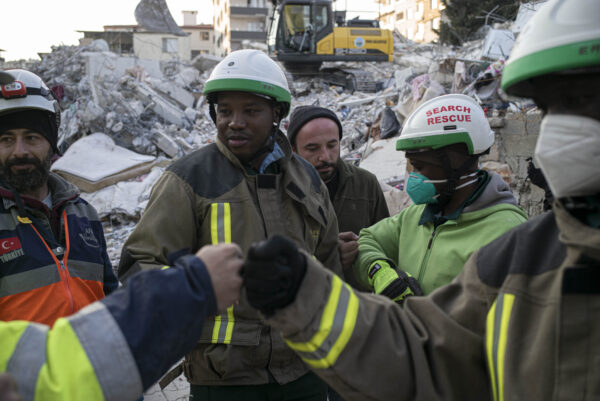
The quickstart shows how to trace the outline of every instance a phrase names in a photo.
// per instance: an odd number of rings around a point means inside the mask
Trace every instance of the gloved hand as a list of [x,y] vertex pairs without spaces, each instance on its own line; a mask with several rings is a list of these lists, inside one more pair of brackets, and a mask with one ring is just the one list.
[[301,253],[293,242],[281,235],[274,235],[268,239],[252,245],[248,252],[247,257],[242,269],[243,282],[246,288],[247,297],[250,305],[257,309],[267,316],[272,314],[275,310],[289,305],[295,298],[306,271],[306,263],[305,256]]
[[424,295],[416,279],[404,272],[395,270],[386,260],[377,260],[371,264],[368,270],[368,275],[369,283],[374,289],[376,294],[383,295],[398,303],[402,303],[407,296],[416,295]]

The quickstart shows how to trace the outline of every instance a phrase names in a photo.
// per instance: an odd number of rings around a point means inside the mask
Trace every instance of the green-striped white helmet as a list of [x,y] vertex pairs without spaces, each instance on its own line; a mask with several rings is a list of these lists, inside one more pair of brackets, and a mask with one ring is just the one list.
[[563,71],[572,71],[600,66],[600,0],[549,0],[529,21],[517,39],[503,73],[502,88],[509,94],[526,97],[531,97],[534,92],[532,81],[538,77]]
[[285,117],[289,112],[291,101],[291,95],[284,72],[277,64],[264,53],[258,50],[245,49],[232,52],[219,63],[213,70],[205,84],[203,92],[204,96],[226,91],[243,91],[269,97],[283,106],[281,118]]

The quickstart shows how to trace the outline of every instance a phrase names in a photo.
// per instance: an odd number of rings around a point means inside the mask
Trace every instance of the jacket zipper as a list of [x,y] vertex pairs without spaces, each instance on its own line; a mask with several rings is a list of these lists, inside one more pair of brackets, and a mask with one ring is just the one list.
[[430,254],[432,243],[436,234],[437,229],[442,226],[434,228],[429,239],[426,251],[419,270],[419,274],[417,279],[420,284],[422,283],[422,280],[425,274],[426,269],[426,265]]

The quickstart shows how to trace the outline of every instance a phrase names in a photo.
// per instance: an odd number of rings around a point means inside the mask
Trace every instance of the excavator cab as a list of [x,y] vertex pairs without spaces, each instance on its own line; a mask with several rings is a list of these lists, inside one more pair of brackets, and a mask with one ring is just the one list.
[[275,47],[285,53],[315,53],[315,43],[333,31],[333,21],[331,9],[331,3],[327,2],[319,3],[314,3],[307,1],[302,4],[295,2],[282,4],[280,13],[281,17],[277,29],[276,42]]
[[308,74],[318,74],[322,77],[327,74],[327,81],[348,87],[359,88],[355,83],[368,82],[359,70],[347,71],[320,70],[322,63],[330,61],[392,61],[393,53],[393,38],[390,30],[380,28],[377,20],[352,20],[345,22],[343,16],[339,11],[333,12],[331,0],[272,0],[274,4],[273,13],[270,19],[267,43],[271,57],[282,62],[287,71],[295,75]]

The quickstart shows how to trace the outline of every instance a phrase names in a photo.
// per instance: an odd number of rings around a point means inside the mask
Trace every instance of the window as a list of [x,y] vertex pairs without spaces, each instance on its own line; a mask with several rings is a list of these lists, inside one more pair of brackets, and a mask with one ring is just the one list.
[[402,20],[404,20],[404,12],[400,12],[396,14],[396,19],[397,21]]
[[439,30],[440,26],[440,18],[438,17],[436,18],[434,18],[433,21],[432,25],[433,29]]
[[418,23],[417,28],[417,32],[414,39],[423,41],[424,39],[425,26],[424,23]]
[[209,41],[210,39],[210,37],[209,32],[200,32],[200,39],[203,41]]
[[431,0],[431,9],[436,9],[438,6],[438,0]]
[[424,8],[424,4],[423,2],[419,2],[418,4],[417,2],[417,10],[416,12],[415,19],[419,20],[423,18]]
[[162,52],[165,53],[177,53],[178,51],[178,40],[174,38],[162,38]]
[[319,5],[315,6],[315,24],[314,22],[315,31],[317,32],[321,31],[324,27],[326,27],[329,19],[328,16],[328,11],[327,6],[323,5]]

